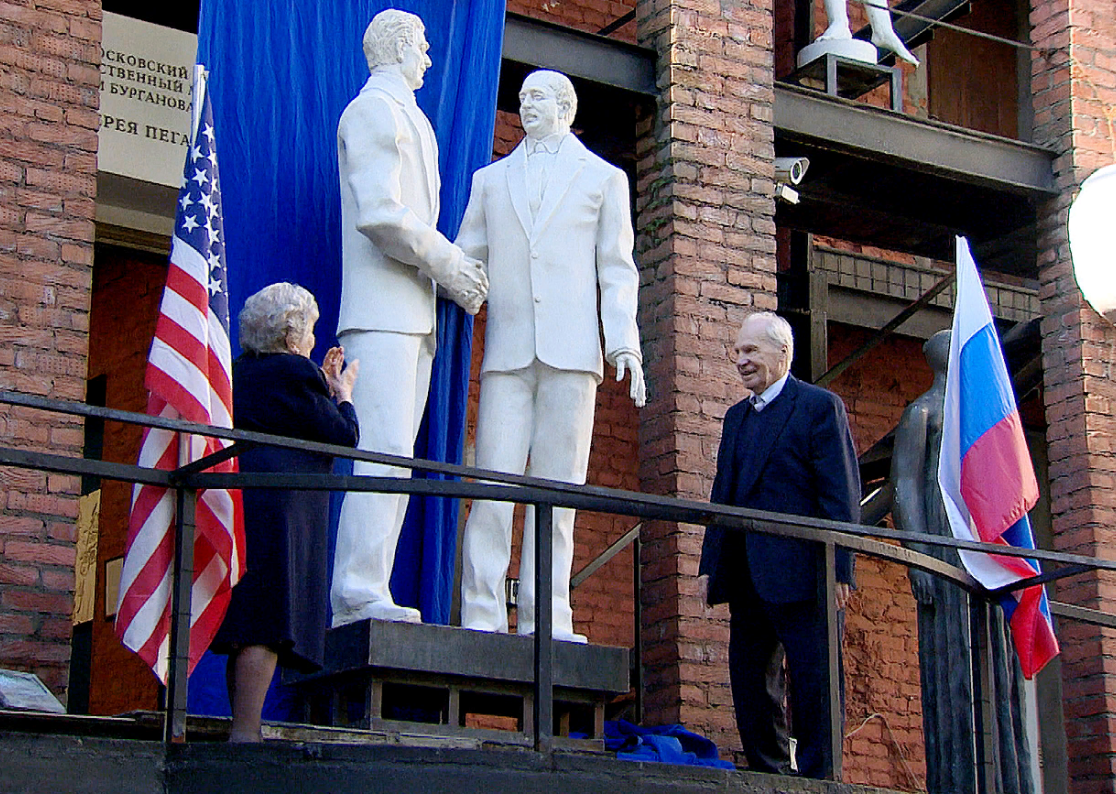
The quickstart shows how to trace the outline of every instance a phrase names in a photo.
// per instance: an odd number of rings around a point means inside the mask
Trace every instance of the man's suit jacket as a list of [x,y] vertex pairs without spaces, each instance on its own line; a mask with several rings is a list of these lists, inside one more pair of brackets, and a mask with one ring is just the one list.
[[536,217],[532,219],[527,196],[527,155],[524,141],[506,157],[475,172],[469,201],[456,242],[468,255],[486,262],[489,284],[485,347],[482,372],[515,370],[529,366],[535,358],[551,367],[603,375],[601,333],[603,327],[605,357],[614,364],[616,354],[627,350],[639,356],[640,346],[636,315],[639,276],[632,257],[634,242],[626,174],[589,151],[573,135],[566,135],[555,158]]
[[[782,392],[755,417],[763,421],[762,432],[745,433],[744,420],[754,411],[745,400],[731,407],[725,415],[711,502],[796,515],[853,522],[859,521],[860,480],[857,459],[844,405],[837,395],[789,376]],[[728,601],[734,577],[741,576],[740,542],[746,550],[747,562],[757,594],[766,601],[777,603],[808,600],[816,597],[819,569],[816,545],[806,541],[752,532],[729,539],[730,532],[713,526],[706,530],[699,573],[710,575],[710,604]],[[853,583],[853,560],[848,550],[837,549],[837,581]]]
[[442,283],[461,267],[463,255],[435,228],[439,212],[439,179],[437,142],[428,119],[415,103],[413,93],[398,76],[376,70],[341,115],[338,128],[338,154],[340,179],[343,269],[338,332],[353,330],[375,330],[417,334],[431,333],[436,325],[436,295],[434,281]]

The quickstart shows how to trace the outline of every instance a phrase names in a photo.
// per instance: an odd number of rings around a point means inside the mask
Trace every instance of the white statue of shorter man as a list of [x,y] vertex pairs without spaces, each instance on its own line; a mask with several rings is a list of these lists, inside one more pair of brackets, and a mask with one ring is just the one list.
[[894,30],[889,9],[886,0],[863,0],[871,32],[871,44],[853,39],[847,11],[847,0],[823,0],[828,23],[827,29],[814,43],[802,49],[798,57],[798,65],[803,66],[829,51],[856,60],[877,63],[876,47],[892,52],[899,58],[916,66],[920,63],[908,49]]
[[[363,47],[370,71],[369,79],[340,116],[338,135],[342,233],[342,291],[337,333],[350,357],[363,360],[366,373],[352,393],[360,424],[360,449],[410,458],[427,400],[436,341],[436,288],[474,315],[484,300],[488,282],[481,263],[468,257],[437,230],[440,184],[437,143],[431,125],[414,98],[431,63],[421,18],[392,8],[375,15],[364,34]],[[366,619],[422,622],[418,609],[395,604],[388,586],[408,501],[407,494],[351,492],[346,495],[340,515],[331,594],[334,627]],[[357,461],[353,472],[358,475],[408,477],[408,470]]]
[[[626,174],[586,149],[569,130],[576,112],[576,96],[569,78],[554,71],[537,71],[527,76],[520,91],[520,117],[527,136],[510,155],[475,172],[469,200],[457,241],[468,256],[486,262],[489,281],[488,306],[477,425],[476,464],[482,468],[581,484],[586,480],[597,390],[606,360],[615,367],[617,381],[630,372],[630,397],[641,407],[646,397],[636,313],[639,276],[633,258],[634,239]],[[508,624],[504,583],[510,560],[514,504],[474,501],[463,539],[462,627],[507,632]],[[574,510],[558,508],[553,518],[553,637],[583,643],[585,636],[574,633],[569,588],[573,557]],[[520,569],[518,632],[526,635],[534,630],[534,515],[528,510]]]

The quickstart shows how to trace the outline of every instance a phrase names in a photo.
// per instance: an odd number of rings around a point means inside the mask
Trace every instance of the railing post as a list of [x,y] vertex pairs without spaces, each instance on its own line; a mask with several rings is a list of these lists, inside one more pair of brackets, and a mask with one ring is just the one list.
[[992,661],[989,612],[990,605],[987,599],[978,594],[970,594],[972,671],[973,675],[973,719],[977,734],[976,749],[976,770],[977,790],[985,794],[1001,794],[999,751],[996,721],[996,702],[995,679]]
[[545,752],[551,749],[553,734],[553,699],[552,640],[553,596],[552,592],[553,566],[553,505],[546,503],[535,504],[535,617],[534,650],[535,686],[533,710],[534,722],[534,746],[537,751]]
[[822,587],[820,598],[825,610],[827,636],[826,675],[828,698],[829,751],[832,762],[831,779],[840,783],[842,776],[843,720],[843,704],[841,696],[841,677],[840,654],[841,635],[835,598],[836,584],[835,544],[827,542],[822,545],[823,570],[819,583]]
[[643,714],[644,670],[642,660],[642,589],[641,558],[642,542],[638,534],[633,541],[633,592],[634,614],[634,638],[632,662],[635,675],[634,721],[637,725],[642,724]]
[[167,743],[183,743],[186,739],[186,729],[192,587],[193,580],[196,489],[177,487],[176,492],[175,548],[172,583],[172,602],[165,730],[164,737]]

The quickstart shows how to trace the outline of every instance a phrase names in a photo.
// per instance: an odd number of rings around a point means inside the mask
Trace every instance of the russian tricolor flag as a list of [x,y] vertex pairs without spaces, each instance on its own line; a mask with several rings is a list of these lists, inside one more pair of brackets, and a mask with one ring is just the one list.
[[[953,534],[958,539],[1000,544],[1035,549],[1027,512],[1038,499],[1038,488],[1004,359],[984,290],[966,240],[957,237],[957,291],[951,337],[939,469],[939,481]],[[1009,592],[1001,602],[1010,625],[1024,676],[1029,679],[1059,652],[1043,585],[1037,585]],[[968,572],[987,589],[996,589],[1040,574],[1036,560],[963,551],[959,553]]]

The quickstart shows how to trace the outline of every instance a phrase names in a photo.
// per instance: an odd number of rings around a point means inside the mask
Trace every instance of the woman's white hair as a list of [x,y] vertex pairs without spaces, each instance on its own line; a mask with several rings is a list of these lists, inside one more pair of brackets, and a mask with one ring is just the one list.
[[314,296],[303,287],[286,282],[278,282],[263,288],[248,298],[238,316],[240,346],[247,352],[258,354],[289,352],[288,340],[301,341],[319,318],[319,310]]
[[421,18],[411,13],[395,9],[387,9],[375,15],[366,29],[363,39],[363,49],[370,72],[379,66],[400,63],[400,46],[417,43],[425,28]]

